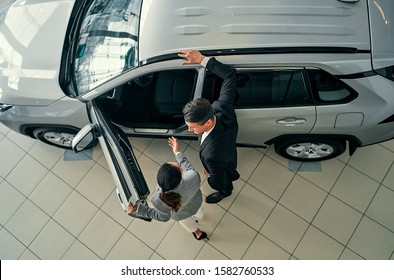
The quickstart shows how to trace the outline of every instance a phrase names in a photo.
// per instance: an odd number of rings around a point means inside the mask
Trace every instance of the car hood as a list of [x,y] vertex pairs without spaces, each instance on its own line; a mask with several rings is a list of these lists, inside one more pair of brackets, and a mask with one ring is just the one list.
[[372,52],[373,58],[372,60],[374,69],[378,69],[383,68],[394,65],[394,0],[369,0],[371,31]]
[[59,86],[58,77],[62,51],[68,22],[75,0],[30,0],[18,1],[2,0],[0,4],[0,103],[4,103],[16,105],[47,105],[65,96]]
[[206,0],[194,1],[172,0],[170,6],[166,1],[144,0],[141,15],[139,49],[140,60],[144,61],[153,57],[176,52],[181,49],[188,48],[196,48],[200,50],[230,50],[235,48],[326,47],[344,47],[355,48],[362,51],[370,51],[370,38],[369,33],[367,0],[349,3],[332,0],[306,1],[293,1],[271,1],[251,0],[247,1],[231,0]]

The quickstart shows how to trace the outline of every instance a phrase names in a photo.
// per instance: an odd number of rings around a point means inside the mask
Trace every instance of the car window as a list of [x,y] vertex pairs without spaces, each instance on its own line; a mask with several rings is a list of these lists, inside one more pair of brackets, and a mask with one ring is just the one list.
[[[303,69],[273,70],[241,70],[237,70],[237,97],[236,108],[250,108],[273,107],[301,105],[310,104],[310,99],[305,84]],[[222,80],[211,74],[206,75],[203,93],[203,97],[213,100],[217,100]]]
[[142,0],[94,0],[88,8],[81,25],[75,54],[74,69],[74,75],[78,93],[80,95],[102,84],[109,79],[137,66],[138,58],[137,54],[138,34],[141,4]]
[[357,95],[353,90],[340,80],[328,73],[322,70],[318,69],[309,69],[308,72],[309,77],[316,101],[319,103],[338,103],[347,102],[355,98]]
[[193,99],[198,72],[194,69],[183,69],[181,70],[170,70],[157,72],[138,77],[119,87],[99,98],[100,104],[110,115],[114,122],[128,127],[175,128],[184,123],[182,110],[185,104]]

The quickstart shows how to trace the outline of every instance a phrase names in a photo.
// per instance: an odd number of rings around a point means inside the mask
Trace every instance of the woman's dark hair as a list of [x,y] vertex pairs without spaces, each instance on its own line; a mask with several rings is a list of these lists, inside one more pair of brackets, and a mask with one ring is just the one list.
[[186,104],[183,109],[184,118],[186,122],[197,123],[201,125],[202,125],[210,119],[214,119],[214,111],[211,105],[207,99],[202,98],[198,98]]
[[161,192],[159,196],[162,201],[167,205],[171,207],[173,211],[177,212],[181,206],[181,196],[179,193],[171,192]]
[[169,191],[173,189],[178,186],[182,178],[182,175],[180,169],[168,163],[164,163],[159,169],[157,175],[157,182],[160,187],[161,187],[163,191]]
[[171,192],[171,190],[177,187],[181,183],[182,175],[180,169],[170,164],[166,163],[159,168],[157,175],[157,184],[161,187],[162,191],[159,197],[164,203],[172,208],[176,212],[178,211],[181,205],[181,197],[179,193]]

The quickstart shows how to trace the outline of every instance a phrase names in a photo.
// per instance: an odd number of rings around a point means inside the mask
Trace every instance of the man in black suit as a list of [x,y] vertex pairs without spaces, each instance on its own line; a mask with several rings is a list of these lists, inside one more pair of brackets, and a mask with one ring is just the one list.
[[211,105],[208,100],[201,98],[196,99],[186,104],[183,110],[184,118],[189,130],[197,134],[201,134],[200,154],[200,158],[205,169],[205,174],[208,178],[208,183],[216,192],[209,195],[206,199],[206,203],[216,203],[220,201],[224,198],[231,195],[233,188],[233,181],[237,180],[240,176],[236,169],[237,165],[237,158],[236,141],[238,130],[238,125],[234,107],[236,92],[236,74],[230,67],[219,62],[214,58],[205,57],[198,50],[184,50],[179,53],[180,57],[188,59],[182,64],[202,64],[209,71],[223,79],[219,98]]

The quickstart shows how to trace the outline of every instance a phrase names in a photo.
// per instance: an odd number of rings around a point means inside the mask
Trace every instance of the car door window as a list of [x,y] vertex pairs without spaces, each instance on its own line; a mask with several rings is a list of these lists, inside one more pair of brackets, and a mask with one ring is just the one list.
[[[305,83],[303,69],[269,70],[265,69],[259,70],[237,70],[237,96],[236,109],[247,108],[278,107],[286,106],[305,105],[309,105],[311,102]],[[213,100],[217,100],[220,90],[221,80],[212,74],[207,74],[205,81],[203,92],[203,97]]]
[[193,69],[177,69],[157,72],[135,78],[127,83],[118,87],[104,96],[99,98],[100,104],[109,114],[112,121],[123,126],[137,128],[165,128],[169,129],[178,127],[184,123],[182,109],[187,102],[193,99],[197,77],[197,71]]
[[340,80],[328,73],[319,69],[308,69],[308,75],[311,82],[311,86],[313,91],[316,102],[322,104],[342,103],[352,101],[357,95],[357,93]]

